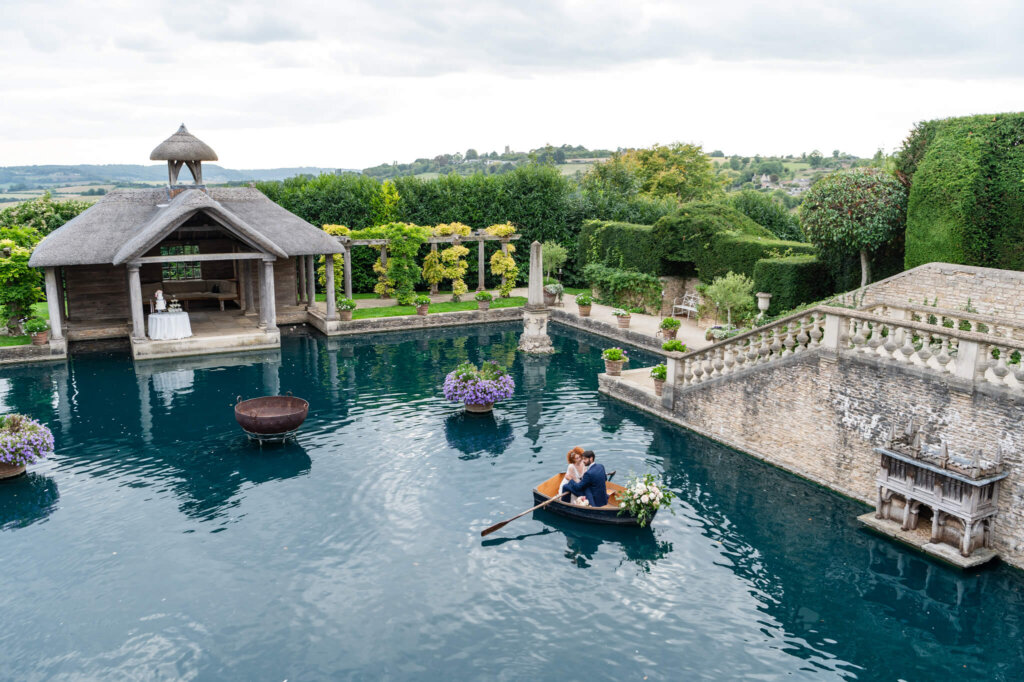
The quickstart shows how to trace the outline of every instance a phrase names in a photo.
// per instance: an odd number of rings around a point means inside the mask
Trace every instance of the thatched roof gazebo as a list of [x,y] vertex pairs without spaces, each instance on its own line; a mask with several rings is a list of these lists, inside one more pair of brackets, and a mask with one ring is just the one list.
[[[278,205],[253,187],[205,187],[202,183],[201,161],[218,159],[215,152],[183,127],[153,150],[150,158],[168,161],[168,187],[112,190],[86,211],[46,237],[34,250],[29,265],[45,268],[53,338],[60,340],[66,330],[71,338],[97,338],[124,335],[130,322],[130,337],[136,357],[160,354],[146,336],[145,305],[158,289],[198,308],[213,302],[223,314],[227,303],[237,306],[231,319],[242,328],[245,317],[258,317],[258,328],[265,337],[259,345],[279,345],[278,321],[306,321],[306,310],[313,301],[314,259],[324,254],[328,261],[327,276],[333,280],[333,256],[345,250],[337,240]],[[179,184],[177,175],[183,165],[190,168],[195,184]],[[229,322],[204,313],[220,329],[227,328]],[[328,297],[327,320],[334,320],[333,297]]]

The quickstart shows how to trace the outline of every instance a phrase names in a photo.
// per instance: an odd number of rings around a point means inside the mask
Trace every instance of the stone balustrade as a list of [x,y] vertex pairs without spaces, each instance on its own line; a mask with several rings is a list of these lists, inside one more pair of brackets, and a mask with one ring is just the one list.
[[863,308],[862,311],[885,317],[911,320],[945,328],[979,333],[1009,339],[1024,340],[1024,328],[1006,319],[966,312],[912,304],[896,306],[886,303],[876,303]]
[[1017,394],[1024,394],[1024,342],[1002,335],[1006,328],[988,327],[988,332],[962,330],[958,321],[953,327],[850,309],[818,306],[786,317],[694,352],[667,354],[668,377],[663,394],[663,406],[671,408],[680,390],[802,353],[822,348],[838,352],[864,354],[954,377],[977,385],[988,384],[1003,387]]

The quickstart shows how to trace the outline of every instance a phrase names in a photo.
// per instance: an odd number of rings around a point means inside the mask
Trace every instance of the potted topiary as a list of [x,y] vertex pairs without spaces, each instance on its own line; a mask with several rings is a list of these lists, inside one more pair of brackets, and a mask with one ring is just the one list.
[[564,291],[563,285],[557,282],[547,284],[544,288],[544,302],[546,306],[551,306],[555,305],[556,301],[560,299]]
[[687,352],[687,346],[681,341],[676,339],[672,339],[662,343],[662,349],[666,351],[683,353]]
[[416,314],[420,316],[424,316],[428,314],[429,308],[431,301],[429,296],[423,294],[419,294],[412,300],[416,308]]
[[612,313],[617,319],[618,327],[621,328],[630,328],[631,313],[622,309],[615,309]]
[[505,368],[492,361],[484,362],[478,369],[473,363],[462,363],[447,375],[443,387],[443,393],[446,399],[452,402],[463,402],[468,413],[486,413],[492,410],[494,402],[509,398],[514,394],[515,382]]
[[590,315],[593,298],[590,294],[586,293],[576,295],[576,303],[581,317],[589,317]]
[[339,319],[346,321],[352,321],[353,312],[357,305],[355,299],[342,297],[337,299],[336,303]]
[[660,328],[662,336],[667,339],[675,339],[681,324],[680,320],[673,317],[669,317],[662,320],[660,324]]
[[49,338],[49,323],[44,319],[37,317],[30,317],[22,325],[23,331],[31,336],[31,342],[35,345],[47,345]]
[[478,305],[478,310],[484,311],[488,310],[494,296],[489,292],[485,291],[479,291],[474,295]]
[[25,472],[26,466],[52,454],[54,446],[53,435],[47,427],[39,422],[19,414],[0,415],[0,479],[17,476]]
[[650,375],[654,381],[655,394],[658,396],[662,395],[664,384],[667,378],[667,365],[663,363],[655,366],[651,369]]
[[620,376],[623,365],[628,361],[628,355],[620,348],[614,347],[603,350],[602,357],[605,362],[605,370],[608,375],[613,376]]

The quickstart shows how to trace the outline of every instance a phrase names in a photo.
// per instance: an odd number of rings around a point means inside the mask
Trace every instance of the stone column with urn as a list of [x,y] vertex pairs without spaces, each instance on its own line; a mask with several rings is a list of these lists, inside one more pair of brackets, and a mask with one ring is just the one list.
[[528,353],[544,354],[555,352],[547,332],[549,310],[544,304],[543,289],[542,246],[539,241],[534,241],[531,245],[529,272],[528,301],[523,313],[524,325],[524,331],[520,338],[518,350]]

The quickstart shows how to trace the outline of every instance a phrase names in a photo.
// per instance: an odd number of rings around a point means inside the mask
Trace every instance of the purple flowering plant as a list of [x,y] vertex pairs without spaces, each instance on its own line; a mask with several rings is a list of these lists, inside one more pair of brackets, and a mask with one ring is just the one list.
[[476,405],[488,404],[509,398],[513,395],[515,387],[514,381],[505,368],[492,361],[485,362],[478,368],[472,363],[462,363],[447,375],[443,387],[443,394],[448,401]]
[[0,416],[0,463],[16,466],[20,466],[33,463],[51,454],[54,448],[54,440],[51,431],[44,425],[37,421],[18,414]]

